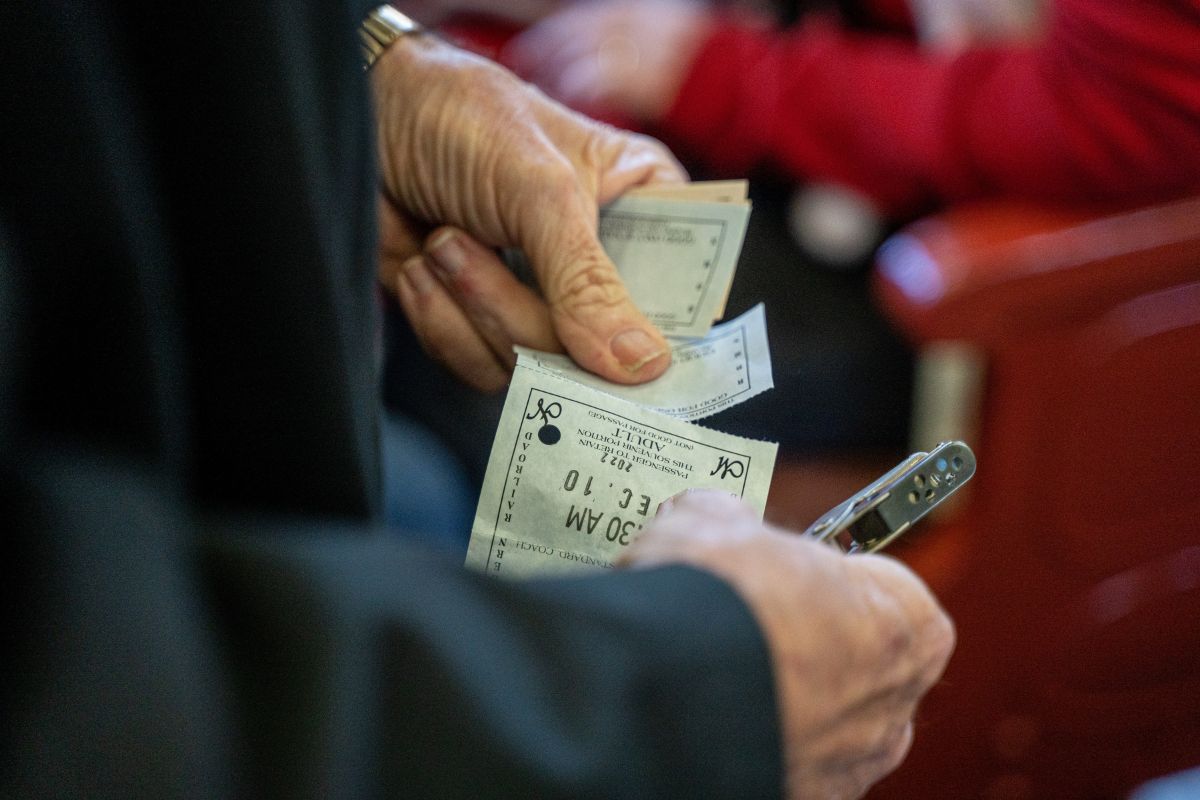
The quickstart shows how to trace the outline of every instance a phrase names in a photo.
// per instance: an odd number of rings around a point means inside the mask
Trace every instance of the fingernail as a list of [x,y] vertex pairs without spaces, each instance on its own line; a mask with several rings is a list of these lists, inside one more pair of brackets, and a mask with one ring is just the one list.
[[401,270],[397,276],[398,283],[406,283],[411,290],[419,295],[427,295],[433,288],[433,278],[429,273],[422,258],[418,256],[414,256],[403,263]]
[[467,255],[455,232],[450,230],[444,230],[428,243],[426,252],[432,259],[436,266],[441,268],[446,273],[452,275],[458,272],[466,265]]
[[623,331],[612,338],[610,345],[611,351],[621,365],[630,372],[637,372],[644,366],[665,353],[663,345],[644,330],[635,328]]

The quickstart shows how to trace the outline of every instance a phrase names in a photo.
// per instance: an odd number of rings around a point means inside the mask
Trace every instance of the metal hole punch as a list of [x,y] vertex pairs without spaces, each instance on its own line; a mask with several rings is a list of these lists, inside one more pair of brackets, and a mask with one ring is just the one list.
[[970,448],[960,440],[941,443],[930,452],[915,452],[880,478],[828,512],[802,534],[832,544],[848,554],[879,551],[908,530],[918,521],[965,484],[975,474],[976,458]]

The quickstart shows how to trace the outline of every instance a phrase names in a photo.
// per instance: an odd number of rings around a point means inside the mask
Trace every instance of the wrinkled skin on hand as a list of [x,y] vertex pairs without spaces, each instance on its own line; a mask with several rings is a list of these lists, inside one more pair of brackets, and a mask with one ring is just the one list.
[[[500,67],[430,37],[406,37],[389,48],[372,69],[383,189],[379,204],[381,243],[380,279],[394,291],[425,348],[471,384],[486,390],[503,386],[514,361],[511,350],[514,343],[547,350],[564,349],[583,366],[617,383],[638,383],[660,375],[671,358],[664,338],[631,303],[626,289],[596,238],[598,207],[636,184],[683,181],[683,170],[659,142],[596,123],[563,108]],[[519,283],[491,250],[500,246],[523,249],[540,284],[541,296]]]
[[858,798],[902,761],[912,741],[912,721],[918,701],[940,677],[954,647],[953,626],[921,581],[898,561],[875,555],[844,556],[834,548],[760,522],[752,510],[736,498],[716,492],[689,492],[667,502],[626,555],[622,566],[641,567],[680,562],[707,570],[726,580],[745,601],[760,624],[772,655],[781,721],[788,798]]
[[551,96],[571,106],[613,112],[641,121],[657,121],[666,114],[679,92],[694,58],[717,24],[714,12],[704,3],[696,0],[607,0],[603,2],[570,3],[521,34],[506,49],[505,58],[519,74],[545,89]]

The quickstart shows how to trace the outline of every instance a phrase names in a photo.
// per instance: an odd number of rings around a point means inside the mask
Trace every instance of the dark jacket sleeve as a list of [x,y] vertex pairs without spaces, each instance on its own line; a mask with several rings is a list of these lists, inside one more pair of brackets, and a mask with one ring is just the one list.
[[780,764],[770,665],[754,619],[726,586],[707,574],[680,568],[541,582],[509,583],[465,572],[461,567],[346,524],[254,519],[194,519],[151,473],[128,461],[78,449],[24,454],[19,472],[5,470],[6,563],[15,567],[6,586],[5,737],[0,773],[0,796],[25,797],[623,797],[778,797]]
[[708,575],[682,568],[549,582],[507,583],[464,572],[461,568],[380,540],[302,535],[283,544],[233,536],[214,546],[208,565],[240,685],[239,699],[257,784],[283,788],[281,796],[301,796],[320,786],[333,795],[356,795],[382,789],[429,797],[772,797],[780,795],[777,738],[769,664],[754,621],[728,588]]

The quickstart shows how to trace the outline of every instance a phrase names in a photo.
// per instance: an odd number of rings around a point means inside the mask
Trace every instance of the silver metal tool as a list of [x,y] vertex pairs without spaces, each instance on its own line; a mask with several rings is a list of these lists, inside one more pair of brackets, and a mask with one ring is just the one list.
[[959,440],[940,444],[930,452],[914,453],[880,478],[821,517],[803,534],[834,544],[846,553],[873,552],[880,550],[906,531],[971,478],[976,470],[975,456],[967,445]]

